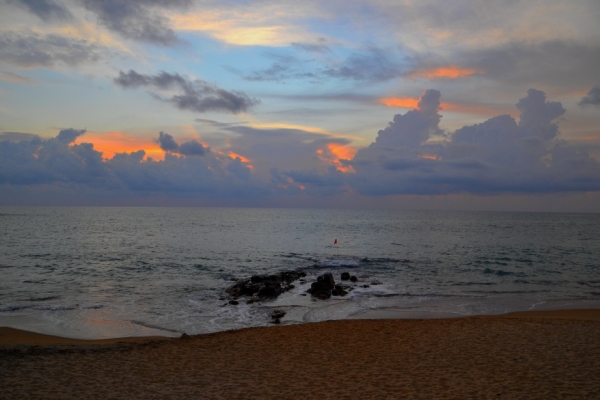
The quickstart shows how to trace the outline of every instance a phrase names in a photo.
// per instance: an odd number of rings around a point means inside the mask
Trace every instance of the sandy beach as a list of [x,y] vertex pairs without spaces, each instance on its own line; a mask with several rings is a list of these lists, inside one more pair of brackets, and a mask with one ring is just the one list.
[[308,324],[246,329],[174,339],[156,337],[90,341],[67,339],[25,332],[9,328],[0,328],[0,399],[41,398],[218,398],[229,399],[282,398],[287,399],[310,398],[361,399],[369,398],[452,399],[484,398],[505,399],[560,398],[587,399],[600,398],[600,310],[562,310],[447,319],[401,320],[388,319],[332,321]]

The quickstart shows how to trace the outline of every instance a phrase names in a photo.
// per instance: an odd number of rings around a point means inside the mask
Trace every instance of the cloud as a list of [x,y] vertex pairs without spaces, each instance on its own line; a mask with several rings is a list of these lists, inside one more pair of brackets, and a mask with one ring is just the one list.
[[79,136],[83,135],[86,131],[85,129],[81,130],[78,130],[70,128],[68,129],[64,129],[60,131],[56,138],[59,141],[66,144],[69,144],[75,141]]
[[202,144],[195,140],[188,141],[181,144],[182,145],[177,144],[172,136],[164,132],[160,132],[157,140],[156,141],[159,145],[162,150],[175,154],[187,155],[197,155],[201,156],[205,154],[211,150],[207,147],[204,147]]
[[411,110],[404,115],[398,114],[394,116],[394,120],[384,129],[379,131],[374,146],[397,148],[414,148],[419,146],[426,141],[432,136],[440,136],[444,134],[438,125],[441,119],[441,115],[439,115],[441,93],[436,90],[427,90],[419,100],[417,105],[418,109]]
[[160,13],[161,11],[174,9],[183,10],[190,4],[190,0],[80,0],[86,9],[96,14],[100,22],[109,29],[118,33],[126,38],[161,46],[171,46],[182,43],[170,26],[168,18]]
[[35,81],[32,79],[24,76],[8,71],[4,71],[0,70],[0,80],[8,82],[19,83],[32,83]]
[[9,0],[9,3],[16,4],[26,9],[44,21],[54,20],[61,21],[66,21],[71,19],[72,15],[66,7],[52,0]]
[[509,115],[496,116],[482,123],[463,127],[448,135],[446,140],[434,140],[442,133],[439,126],[441,116],[438,112],[440,93],[434,90],[427,90],[420,99],[418,108],[395,116],[386,128],[379,131],[377,138],[369,147],[360,149],[350,163],[357,173],[348,175],[348,182],[362,194],[373,195],[402,194],[427,194],[434,195],[456,193],[490,194],[495,193],[552,193],[600,190],[600,163],[591,156],[586,149],[572,145],[560,138],[557,121],[566,111],[559,102],[547,101],[544,92],[533,89],[515,105],[520,112],[519,123]]
[[35,139],[39,139],[39,136],[34,134],[29,133],[17,132],[1,132],[0,135],[0,142],[3,141],[14,141],[12,142],[29,141]]
[[476,74],[480,74],[484,72],[482,71],[468,68],[464,68],[454,65],[449,65],[451,66],[440,67],[418,70],[408,73],[408,77],[413,78],[440,79],[454,79],[467,77]]
[[372,47],[363,53],[354,53],[341,63],[327,67],[323,72],[325,76],[329,77],[362,81],[366,81],[379,82],[393,79],[401,75],[404,68],[400,64],[393,60],[387,52],[381,49]]
[[[144,160],[145,152],[141,150],[128,153],[119,153],[109,160],[104,160],[101,153],[96,151],[91,143],[73,144],[74,140],[86,131],[68,128],[60,131],[55,138],[46,139],[34,138],[17,142],[6,140],[0,142],[0,185],[49,185],[57,187],[77,188],[82,194],[89,190],[122,191],[153,193],[162,193],[166,195],[175,195],[183,193],[196,194],[200,193],[207,198],[223,196],[234,197],[242,193],[250,197],[268,190],[262,182],[254,180],[251,169],[239,159],[211,152],[195,141],[189,141],[177,146],[170,135],[162,133],[159,137],[166,146],[176,147],[178,154],[171,150],[166,153],[164,161]],[[203,157],[192,157],[201,153]],[[5,190],[11,186],[4,186]]]
[[332,52],[328,45],[321,43],[301,43],[295,42],[290,44],[296,48],[307,52],[320,55],[325,54],[331,54]]
[[259,99],[249,97],[245,93],[237,91],[228,91],[202,80],[190,80],[178,74],[170,74],[163,71],[156,75],[145,75],[132,70],[126,73],[120,71],[119,76],[113,79],[114,83],[126,89],[147,87],[162,91],[168,91],[172,89],[178,89],[182,92],[167,99],[157,94],[152,94],[158,99],[170,103],[180,110],[188,110],[201,113],[209,111],[216,111],[229,112],[235,114],[243,112],[260,103]]
[[252,71],[251,73],[246,74],[239,70],[231,67],[226,67],[227,70],[236,74],[248,81],[262,82],[271,81],[280,82],[292,79],[299,79],[316,78],[317,76],[311,72],[303,72],[297,69],[296,67],[289,64],[279,62],[275,62],[270,67],[265,69]]
[[61,63],[71,66],[75,66],[83,63],[99,61],[101,47],[83,40],[56,34],[40,35],[35,33],[23,34],[12,32],[0,32],[0,61],[22,67],[30,68],[43,67],[51,67]]
[[581,106],[591,105],[600,106],[600,86],[595,86],[588,92],[586,96],[583,97],[579,103],[580,107]]
[[320,56],[327,56],[308,59],[302,59],[290,56],[278,56],[270,53],[267,57],[277,59],[268,68],[256,70],[246,73],[232,67],[226,67],[227,70],[240,76],[245,80],[254,81],[284,81],[292,79],[309,79],[312,83],[316,83],[333,79],[374,82],[382,82],[403,76],[405,67],[395,60],[392,53],[376,47],[371,47],[362,51],[355,51],[344,59],[336,58],[332,51],[327,46],[292,43],[292,47]]
[[535,84],[553,87],[567,87],[587,85],[589,81],[600,81],[600,72],[597,67],[600,63],[600,44],[596,42],[585,43],[572,40],[553,40],[540,43],[520,42],[512,42],[491,47],[454,52],[453,58],[466,68],[483,71],[485,78],[507,84]]

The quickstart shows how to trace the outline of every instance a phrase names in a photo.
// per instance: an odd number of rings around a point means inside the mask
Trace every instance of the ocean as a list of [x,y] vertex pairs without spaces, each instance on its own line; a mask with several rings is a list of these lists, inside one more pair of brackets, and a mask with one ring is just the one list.
[[[271,324],[270,312],[284,310],[283,324],[304,323],[335,319],[390,316],[406,318],[427,318],[495,314],[536,309],[600,308],[600,214],[476,212],[202,208],[1,207],[0,212],[0,325],[74,338],[96,339],[129,336],[199,334]],[[274,300],[247,304],[241,297],[238,305],[230,305],[223,291],[239,279],[258,274],[272,274],[287,270],[303,270],[308,276]],[[324,272],[331,272],[338,283],[342,272],[348,272],[359,279],[346,296],[320,300],[305,292]]]

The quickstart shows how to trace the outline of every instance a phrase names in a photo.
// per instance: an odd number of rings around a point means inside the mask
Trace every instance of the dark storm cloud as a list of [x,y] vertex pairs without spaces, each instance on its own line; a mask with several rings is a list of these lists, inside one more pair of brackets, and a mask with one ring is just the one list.
[[161,15],[161,11],[172,9],[183,9],[190,4],[190,0],[80,0],[84,7],[96,14],[100,22],[109,29],[121,34],[123,37],[162,46],[172,46],[182,42],[171,28],[167,18]]
[[88,62],[94,62],[99,60],[101,47],[90,43],[84,40],[69,37],[56,34],[42,35],[31,33],[26,35],[12,32],[0,32],[0,61],[23,67],[50,67],[62,63],[72,66]]
[[176,142],[172,136],[164,132],[160,132],[159,136],[156,140],[162,150],[176,154],[187,155],[203,155],[210,151],[209,147],[204,147],[202,144],[195,140],[185,142],[180,145]]
[[394,120],[384,129],[379,131],[374,145],[382,147],[416,147],[427,140],[431,136],[439,136],[443,134],[438,125],[442,117],[438,113],[440,109],[440,101],[441,95],[439,91],[435,90],[428,90],[422,96],[418,104],[419,109],[409,111],[404,115],[398,114],[394,116]]
[[600,85],[595,87],[594,87],[588,92],[586,96],[583,97],[579,103],[580,107],[581,106],[591,105],[600,106]]
[[386,128],[380,131],[375,142],[368,147],[359,150],[351,163],[357,174],[348,175],[348,182],[364,194],[378,195],[393,194],[503,193],[551,193],[600,190],[600,163],[589,155],[585,149],[576,147],[561,139],[557,121],[566,111],[559,102],[547,101],[544,92],[532,89],[515,105],[520,112],[519,123],[509,115],[500,115],[479,124],[463,127],[450,134],[448,140],[433,142],[427,140],[440,135],[439,122],[441,117],[438,113],[440,93],[434,90],[427,90],[422,97],[418,108],[403,115],[398,113]]
[[126,89],[144,87],[163,91],[178,89],[182,92],[167,99],[155,93],[153,94],[157,99],[171,103],[179,109],[197,112],[218,111],[230,112],[234,114],[246,111],[261,102],[257,99],[251,98],[241,91],[228,91],[202,80],[190,80],[178,74],[170,74],[163,71],[156,75],[144,75],[131,70],[126,73],[120,71],[119,76],[113,79],[114,83]]
[[71,19],[72,15],[67,8],[63,5],[52,0],[8,0],[8,4],[16,4],[26,9],[44,21],[52,20],[63,21]]
[[[123,190],[138,192],[158,192],[168,195],[179,193],[201,193],[206,196],[236,196],[240,194],[251,196],[266,190],[265,186],[254,181],[250,169],[238,159],[213,153],[195,141],[189,141],[178,145],[170,135],[162,133],[159,138],[166,147],[177,147],[178,154],[171,150],[166,153],[164,161],[144,160],[144,151],[117,154],[111,160],[104,160],[101,153],[95,150],[91,143],[73,144],[74,140],[86,131],[68,128],[60,131],[56,138],[23,140],[16,143],[8,140],[0,141],[0,185],[7,185],[2,188],[9,190],[11,185],[49,185],[61,187],[79,188],[84,193],[88,189]],[[188,157],[201,153],[204,157]]]
[[345,179],[344,174],[336,169],[336,168],[332,166],[328,168],[326,173],[321,173],[315,170],[294,170],[282,172],[281,175],[294,179],[292,181],[305,185],[309,185],[319,187],[337,187],[345,184]]
[[[270,180],[274,191],[281,193],[294,194],[305,193],[319,196],[340,193],[346,191],[343,174],[335,169],[329,160],[322,157],[323,152],[331,145],[346,146],[350,144],[349,140],[318,133],[310,132],[298,129],[273,128],[269,129],[254,128],[246,126],[233,126],[222,130],[235,134],[228,142],[232,151],[250,158],[257,175]],[[305,190],[301,190],[299,186],[306,186]]]
[[81,130],[71,129],[73,128],[67,128],[69,129],[64,129],[60,131],[56,138],[59,141],[66,144],[69,144],[75,141],[77,137],[78,137],[82,135],[87,131],[85,129]]
[[96,185],[101,183],[105,185],[109,184],[110,174],[99,152],[94,151],[92,144],[69,145],[85,131],[68,128],[60,131],[57,137],[45,140],[38,138],[18,142],[4,141],[0,142],[0,184],[6,183],[16,185],[48,184],[57,183]]

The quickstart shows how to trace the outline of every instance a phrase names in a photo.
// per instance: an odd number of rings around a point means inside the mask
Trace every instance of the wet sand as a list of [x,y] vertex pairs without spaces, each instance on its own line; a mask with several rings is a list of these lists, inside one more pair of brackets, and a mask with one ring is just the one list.
[[332,321],[308,324],[245,329],[179,339],[157,338],[137,338],[94,341],[75,340],[24,332],[8,328],[0,328],[0,399],[45,398],[221,398],[225,399],[290,398],[380,399],[384,398],[437,399],[535,399],[565,398],[582,399],[600,398],[600,310],[560,310],[448,319],[385,319]]

